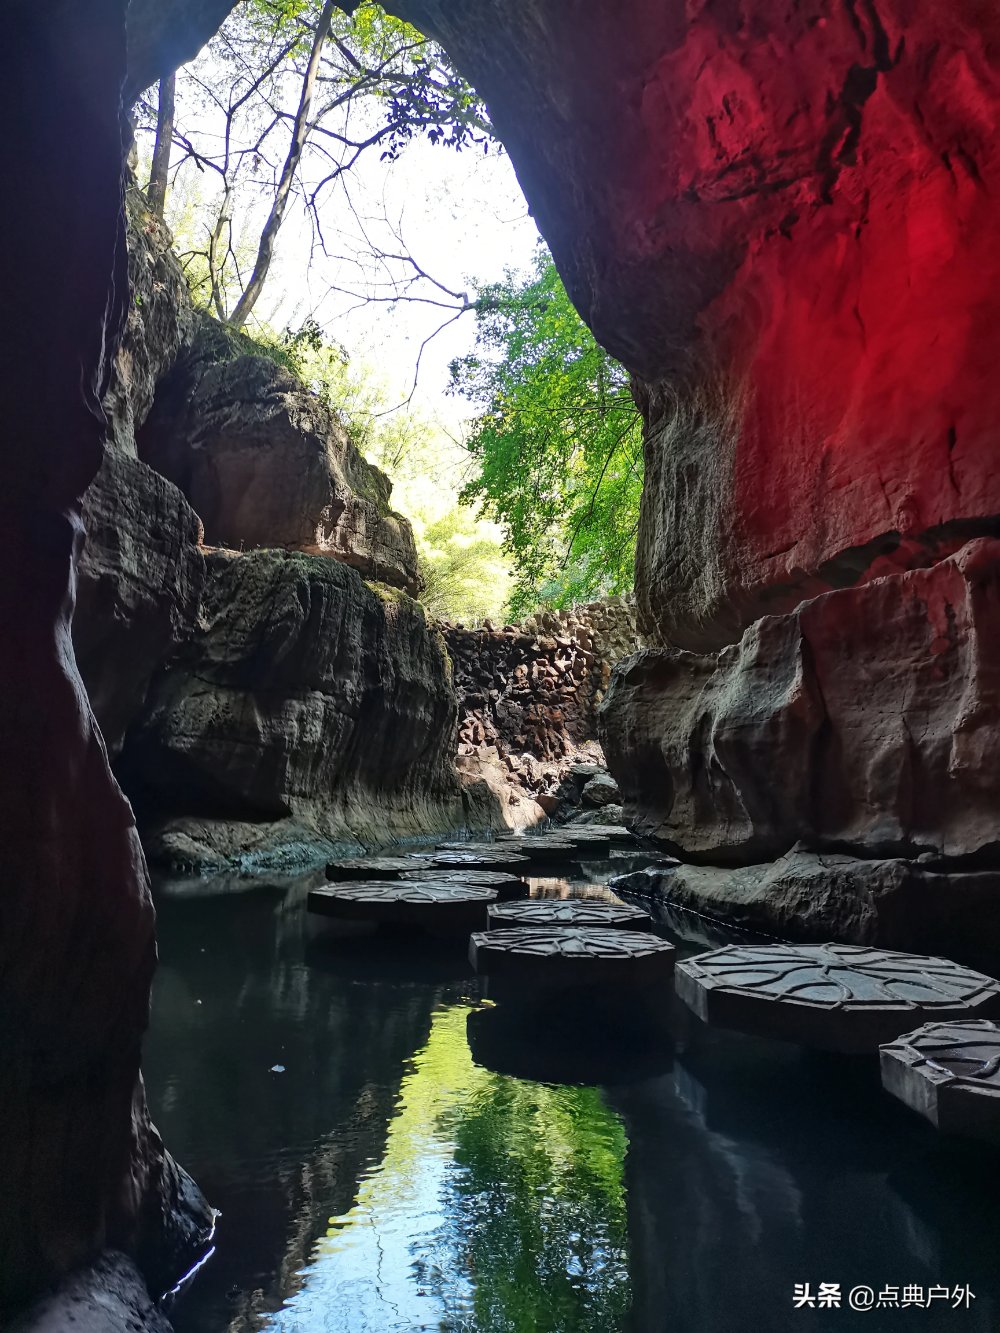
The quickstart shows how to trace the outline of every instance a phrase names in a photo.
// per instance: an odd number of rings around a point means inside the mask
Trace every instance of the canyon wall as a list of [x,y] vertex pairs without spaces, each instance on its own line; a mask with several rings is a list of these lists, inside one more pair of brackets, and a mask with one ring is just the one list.
[[0,1321],[54,1279],[114,1246],[140,1257],[153,1283],[177,1278],[212,1225],[208,1207],[166,1153],[147,1113],[139,1063],[155,959],[154,918],[146,867],[129,805],[117,785],[76,664],[71,632],[82,538],[81,497],[100,469],[106,425],[102,403],[128,307],[122,183],[125,148],[120,95],[126,75],[125,0],[43,5],[16,0],[5,9],[0,64],[0,106],[7,126],[0,157],[12,194],[0,220],[0,292],[9,335],[0,364],[4,435],[0,459],[0,712],[0,1038]]
[[1000,341],[1000,259],[995,244],[1000,176],[1000,12],[975,0],[923,7],[906,0],[814,0],[792,7],[754,0],[631,0],[626,13],[606,0],[487,0],[472,10],[451,0],[398,0],[392,8],[439,38],[484,95],[572,297],[602,343],[628,366],[645,421],[646,480],[638,541],[637,592],[642,626],[654,649],[617,670],[602,714],[605,743],[632,821],[688,858],[722,864],[763,863],[797,845],[859,857],[933,857],[957,871],[998,865],[1000,630],[996,618],[1000,477],[994,465],[1000,386],[993,369]]
[[168,868],[199,873],[292,864],[395,835],[455,827],[465,819],[462,789],[454,770],[456,702],[443,640],[408,593],[420,590],[410,524],[391,510],[389,479],[365,461],[332,410],[284,367],[257,353],[251,341],[195,310],[167,232],[133,185],[128,192],[127,248],[132,301],[105,398],[108,427],[101,470],[83,499],[86,526],[74,636],[81,671],[116,770],[139,816],[147,855]]

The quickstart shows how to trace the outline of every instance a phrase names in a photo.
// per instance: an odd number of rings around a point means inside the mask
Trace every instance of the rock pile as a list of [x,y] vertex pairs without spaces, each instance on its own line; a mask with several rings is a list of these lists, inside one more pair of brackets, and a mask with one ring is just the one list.
[[598,778],[606,783],[587,804],[600,805],[616,799],[616,787],[603,771],[603,758],[596,740],[596,709],[604,698],[614,664],[640,646],[633,605],[619,597],[565,611],[545,611],[517,626],[494,627],[489,621],[477,630],[445,623],[441,626],[453,665],[454,683],[459,702],[458,767],[468,777],[485,777],[507,812],[514,811],[513,824],[529,822],[543,814],[553,814],[568,796],[570,805],[579,805],[582,790]]

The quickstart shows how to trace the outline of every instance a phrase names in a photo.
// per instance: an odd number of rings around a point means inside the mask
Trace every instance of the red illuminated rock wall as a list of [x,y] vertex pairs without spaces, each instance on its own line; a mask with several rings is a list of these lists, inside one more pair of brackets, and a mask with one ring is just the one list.
[[974,534],[993,531],[1000,500],[993,460],[1000,398],[998,203],[1000,148],[995,132],[1000,93],[1000,10],[979,0],[918,5],[914,0],[813,0],[790,7],[770,0],[630,0],[626,13],[608,0],[486,0],[473,15],[453,0],[413,0],[398,7],[442,37],[484,93],[573,297],[601,340],[639,376],[647,417],[647,488],[641,524],[637,588],[649,629],[682,648],[705,649],[731,642],[760,614],[780,612],[827,588],[935,560]]
[[[1000,329],[1000,8],[983,0],[685,0],[481,0],[397,0],[398,10],[439,37],[484,95],[572,297],[600,340],[629,367],[646,423],[646,469],[636,568],[642,628],[659,647],[618,668],[603,713],[601,738],[624,795],[626,819],[693,860],[739,865],[780,856],[798,843],[861,858],[930,856],[964,873],[1000,863],[1000,625],[997,588],[1000,480],[997,469]],[[811,877],[795,879],[803,911],[759,920],[840,921],[844,937],[864,938],[866,876],[838,872],[833,913]],[[962,921],[968,942],[980,929],[990,896],[979,880]],[[707,912],[740,896],[687,888]],[[911,893],[908,907],[934,935],[924,899]],[[762,876],[752,892],[772,896],[779,878]]]

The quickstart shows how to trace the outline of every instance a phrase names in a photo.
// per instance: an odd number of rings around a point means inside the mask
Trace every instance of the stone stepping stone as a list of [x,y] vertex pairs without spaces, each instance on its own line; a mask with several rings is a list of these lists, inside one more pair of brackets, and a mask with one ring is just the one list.
[[636,837],[622,825],[600,825],[595,823],[583,825],[578,828],[572,825],[560,829],[560,836],[572,837],[581,836],[595,836],[607,840],[612,847],[641,849],[642,845]]
[[513,927],[559,927],[621,929],[649,931],[652,925],[650,916],[639,908],[622,903],[582,900],[530,899],[525,901],[500,903],[490,907],[488,913],[488,928],[492,930]]
[[473,934],[470,943],[470,960],[476,972],[503,983],[516,982],[520,985],[548,988],[600,986],[641,987],[656,985],[668,988],[674,969],[675,951],[672,945],[655,935],[641,931],[617,929],[515,926]]
[[476,851],[444,849],[421,858],[427,867],[449,869],[504,870],[522,872],[530,865],[527,857],[506,849],[497,849]]
[[777,943],[766,945],[732,945],[679,962],[676,980],[678,995],[699,1018],[710,1024],[843,1053],[873,1052],[883,1043],[892,1041],[923,1019],[955,1020],[1000,1015],[1000,982],[945,959],[840,944],[798,945]]
[[539,835],[511,839],[503,844],[505,848],[516,848],[531,864],[570,863],[580,860],[580,853],[576,844],[568,838]]
[[462,933],[482,928],[486,924],[488,907],[498,899],[495,887],[435,882],[393,881],[335,885],[318,888],[309,893],[307,903],[309,912],[342,921],[409,927]]
[[497,870],[421,868],[407,870],[401,877],[404,881],[441,883],[495,888],[500,901],[527,896],[528,886],[523,878],[513,872]]
[[991,1021],[973,1021],[927,1024],[880,1048],[880,1059],[883,1087],[927,1119],[941,1132],[985,1139],[994,1142],[1000,1141],[1000,1027]]
[[339,859],[326,864],[326,875],[329,880],[336,882],[367,881],[390,881],[400,878],[418,865],[412,857],[377,856]]

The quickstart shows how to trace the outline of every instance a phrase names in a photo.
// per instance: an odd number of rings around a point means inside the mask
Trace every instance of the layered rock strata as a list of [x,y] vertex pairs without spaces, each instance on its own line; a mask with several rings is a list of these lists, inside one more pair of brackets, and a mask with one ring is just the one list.
[[153,409],[139,436],[139,456],[180,488],[202,519],[207,543],[234,549],[277,547],[328,556],[358,568],[367,578],[403,588],[414,595],[419,591],[415,544],[409,523],[390,509],[391,484],[384,474],[363,459],[333,412],[291,373],[263,355],[240,354],[240,342],[215,321],[203,315],[190,348],[159,387]]
[[168,863],[204,868],[312,858],[339,841],[384,842],[389,836],[457,826],[463,822],[462,795],[453,767],[456,703],[444,641],[427,623],[419,605],[397,590],[365,584],[357,573],[337,562],[294,553],[210,551],[197,631],[155,682],[143,713],[130,731],[120,763],[121,776],[144,821],[149,854]]

